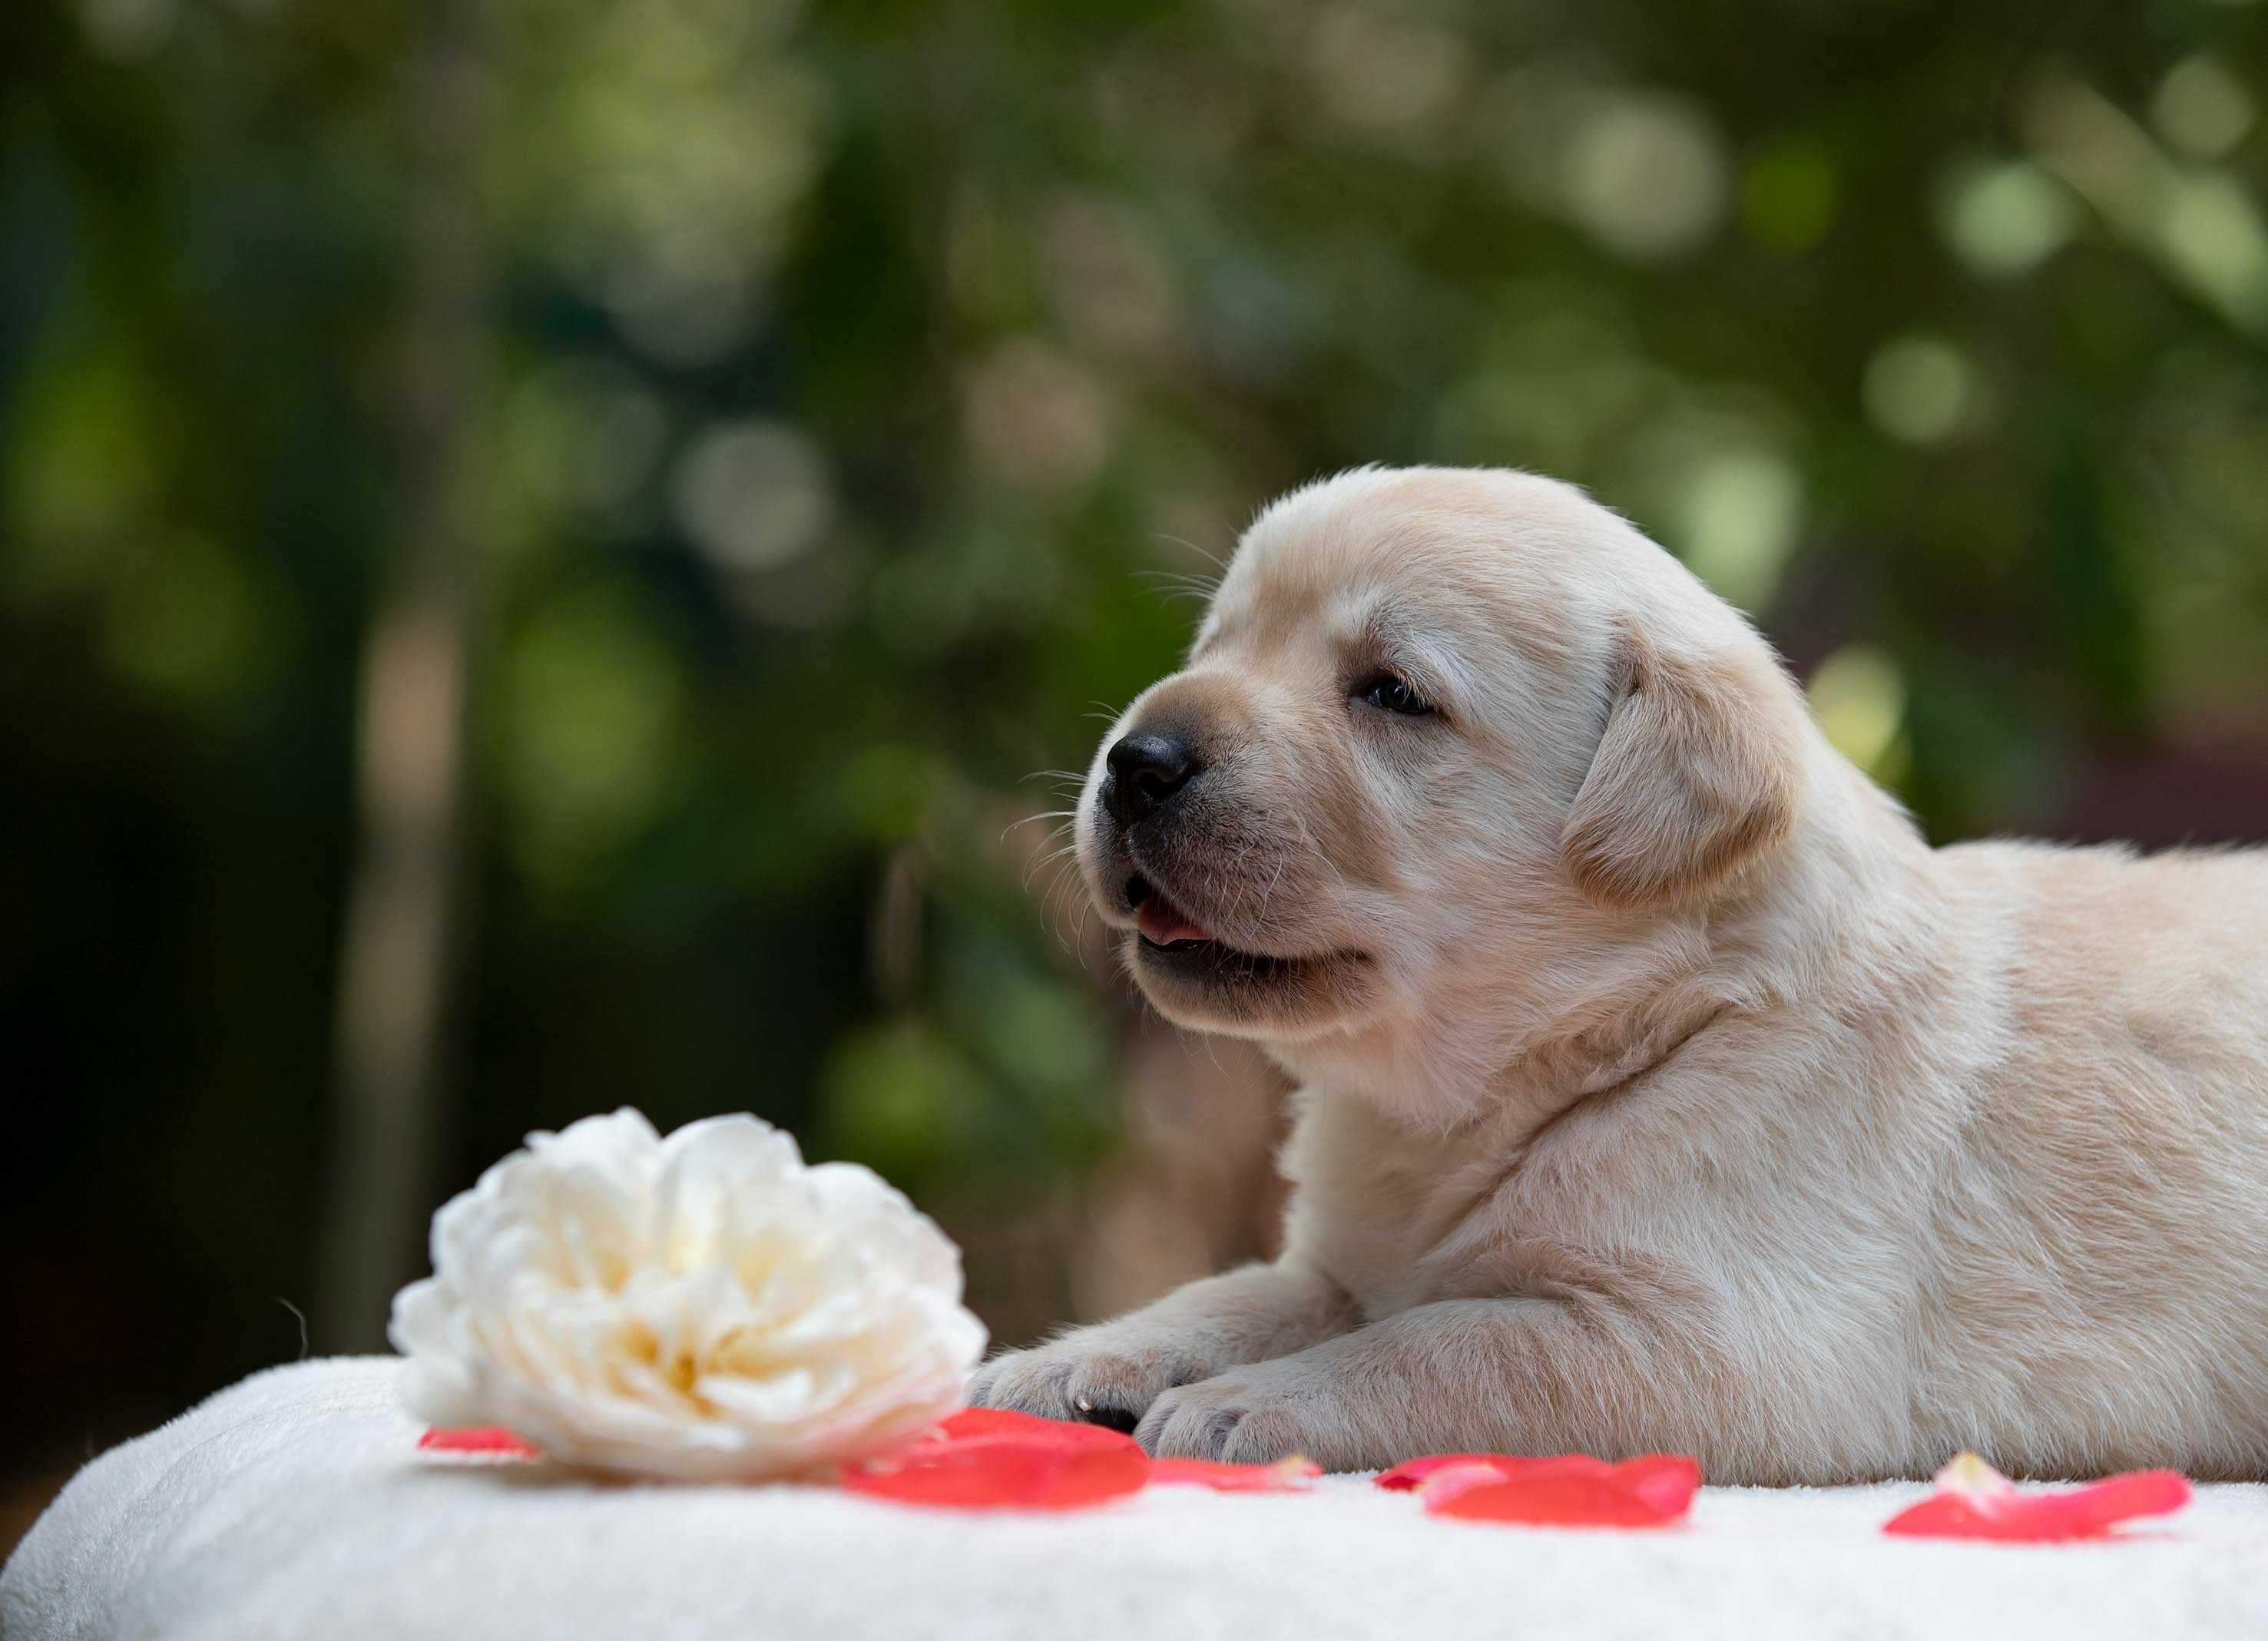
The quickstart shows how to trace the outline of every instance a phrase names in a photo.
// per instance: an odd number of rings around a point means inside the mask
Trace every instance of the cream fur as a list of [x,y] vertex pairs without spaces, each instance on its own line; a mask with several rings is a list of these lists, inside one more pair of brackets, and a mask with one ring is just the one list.
[[[1297,1450],[1340,1469],[1450,1450],[1693,1452],[1717,1482],[1823,1483],[1925,1474],[1965,1446],[2016,1474],[2078,1475],[2158,1464],[2213,1478],[2268,1475],[2268,861],[2257,853],[2131,854],[1999,843],[1930,850],[1899,808],[1829,747],[1771,652],[1737,614],[1626,523],[1564,485],[1511,472],[1369,469],[1301,489],[1267,510],[1241,543],[1184,670],[1144,694],[1107,739],[1167,723],[1193,736],[1205,764],[1163,843],[1121,833],[1098,805],[1101,754],[1079,810],[1081,866],[1144,990],[1172,1019],[1257,1038],[1302,1084],[1283,1166],[1296,1188],[1279,1261],[1192,1284],[1145,1309],[987,1365],[971,1388],[979,1402],[1131,1423],[1153,1452],[1266,1461]],[[1123,887],[1134,866],[1230,946],[1294,962],[1270,983],[1190,983],[1137,945]],[[1440,714],[1406,718],[1352,698],[1381,666],[1411,681]]]

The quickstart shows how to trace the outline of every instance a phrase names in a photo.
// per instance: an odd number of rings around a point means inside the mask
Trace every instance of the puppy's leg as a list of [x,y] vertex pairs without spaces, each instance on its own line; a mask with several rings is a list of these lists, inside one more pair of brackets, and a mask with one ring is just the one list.
[[972,1405],[1012,1409],[1057,1418],[1082,1419],[1130,1431],[1161,1392],[1247,1363],[1300,1350],[1345,1328],[1354,1320],[1351,1302],[1335,1285],[1302,1264],[1283,1262],[1248,1267],[1188,1284],[1146,1307],[1108,1322],[1077,1329],[1038,1348],[998,1357],[976,1371],[968,1393]]
[[1333,1470],[1375,1468],[1425,1453],[1462,1451],[1635,1453],[1657,1446],[1690,1446],[1706,1425],[1698,1387],[1707,1370],[1685,1351],[1648,1347],[1646,1330],[1627,1313],[1578,1314],[1567,1301],[1518,1299],[1447,1301],[1418,1306],[1279,1359],[1253,1363],[1160,1394],[1137,1427],[1136,1437],[1152,1453],[1264,1463],[1299,1453]]

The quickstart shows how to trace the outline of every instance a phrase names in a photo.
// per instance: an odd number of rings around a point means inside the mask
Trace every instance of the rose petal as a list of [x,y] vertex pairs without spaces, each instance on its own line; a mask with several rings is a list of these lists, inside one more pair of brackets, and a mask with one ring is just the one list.
[[1427,1513],[1456,1519],[1549,1525],[1641,1527],[1660,1526],[1675,1518],[1599,1476],[1564,1475],[1556,1477],[1488,1481],[1425,1499]]
[[445,1452],[489,1453],[518,1458],[538,1457],[540,1450],[513,1431],[500,1426],[436,1427],[426,1430],[417,1442],[419,1449]]
[[1379,1474],[1373,1484],[1391,1490],[1413,1490],[1431,1476],[1449,1467],[1465,1464],[1512,1468],[1534,1461],[1511,1455],[1480,1453],[1451,1453],[1424,1456],[1406,1461]]
[[2184,1475],[2170,1469],[2121,1473],[2042,1502],[2061,1506],[2058,1515],[2089,1534],[2102,1534],[2120,1521],[2139,1517],[2172,1513],[2188,1505],[2192,1497],[2192,1486]]
[[1614,1466],[1616,1482],[1662,1512],[1666,1520],[1684,1515],[1701,1483],[1702,1474],[1698,1461],[1687,1455],[1646,1454]]
[[1045,1418],[1012,1410],[967,1408],[942,1420],[920,1438],[922,1445],[950,1444],[982,1440],[1005,1440],[1104,1450],[1141,1450],[1130,1436],[1101,1425]]
[[1973,1503],[1988,1507],[2018,1493],[2014,1483],[1972,1451],[1962,1451],[1937,1472],[1934,1478],[1940,1491],[1957,1495]]
[[1461,1461],[1434,1471],[1420,1489],[1427,1512],[1455,1518],[1556,1525],[1656,1527],[1677,1520],[1686,1513],[1701,1479],[1697,1462],[1683,1455],[1649,1455],[1612,1465],[1584,1454],[1532,1460],[1504,1455],[1463,1455]]
[[[1453,1472],[1472,1471],[1474,1481],[1490,1478],[1512,1479],[1551,1472],[1556,1466],[1601,1467],[1604,1462],[1584,1455],[1535,1456],[1492,1453],[1454,1453],[1422,1456],[1393,1467],[1374,1478],[1374,1485],[1392,1490],[1414,1490]],[[1605,1468],[1614,1477],[1617,1485],[1628,1488],[1671,1515],[1685,1510],[1701,1481],[1698,1462],[1684,1455],[1646,1455]]]
[[1887,1534],[2037,1542],[2100,1537],[2119,1520],[2178,1511],[2190,1501],[2192,1488],[2184,1476],[2167,1470],[2122,1473],[2081,1487],[2025,1493],[1972,1454],[1963,1454],[1938,1475],[1939,1491],[1894,1516],[1881,1529]]
[[1152,1461],[1150,1478],[1153,1484],[1182,1484],[1200,1486],[1224,1492],[1281,1492],[1307,1490],[1307,1484],[1322,1473],[1319,1465],[1296,1455],[1269,1464],[1240,1464],[1201,1459],[1168,1459]]
[[962,1439],[918,1443],[893,1461],[845,1470],[840,1480],[847,1490],[909,1504],[970,1509],[1066,1510],[1091,1506],[1140,1490],[1149,1479],[1151,1462],[1130,1441],[1123,1446],[981,1435]]

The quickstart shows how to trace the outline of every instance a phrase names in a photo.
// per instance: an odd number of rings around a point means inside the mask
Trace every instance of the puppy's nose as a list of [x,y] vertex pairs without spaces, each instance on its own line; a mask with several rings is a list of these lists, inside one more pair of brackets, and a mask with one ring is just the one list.
[[1187,742],[1177,734],[1138,732],[1122,738],[1110,748],[1106,760],[1111,776],[1102,795],[1107,806],[1122,825],[1130,826],[1158,809],[1185,784],[1198,768]]

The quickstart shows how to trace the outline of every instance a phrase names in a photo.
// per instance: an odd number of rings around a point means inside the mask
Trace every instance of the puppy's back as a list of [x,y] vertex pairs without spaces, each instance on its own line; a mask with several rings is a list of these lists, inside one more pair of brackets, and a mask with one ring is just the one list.
[[1938,856],[1957,892],[2000,915],[1994,920],[2004,931],[2007,997],[2023,1035],[2054,1063],[2058,1041],[2114,1052],[2118,1062],[2219,1081],[2250,1078],[2256,1095],[2268,1092],[2268,851],[2189,850],[2142,857],[2124,848],[2068,849],[2034,843],[1994,843],[1956,846]]
[[1941,850],[1947,884],[1982,945],[1976,972],[2000,1025],[1968,1112],[1960,1166],[1940,1183],[1935,1221],[1939,1306],[1928,1307],[1943,1369],[1972,1382],[1926,1402],[1970,1415],[1999,1407],[2000,1429],[2056,1433],[2021,1460],[2043,1474],[2118,1461],[2186,1463],[2195,1473],[2246,1474],[2268,1449],[2268,853],[2189,850],[2139,859],[2128,850],[1992,843]]

